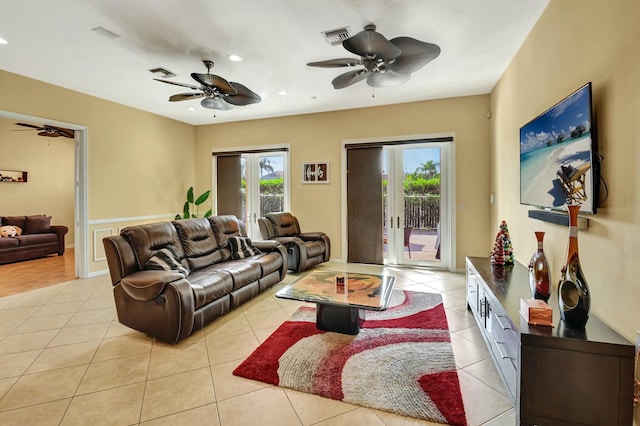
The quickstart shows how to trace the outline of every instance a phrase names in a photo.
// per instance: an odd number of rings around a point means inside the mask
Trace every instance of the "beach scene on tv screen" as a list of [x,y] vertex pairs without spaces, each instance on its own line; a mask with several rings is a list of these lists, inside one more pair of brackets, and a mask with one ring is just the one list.
[[567,204],[580,204],[582,212],[591,212],[593,207],[592,173],[591,169],[592,149],[592,141],[590,116],[590,98],[589,87],[585,86],[540,116],[521,128],[520,141],[521,202],[525,204],[563,210]]

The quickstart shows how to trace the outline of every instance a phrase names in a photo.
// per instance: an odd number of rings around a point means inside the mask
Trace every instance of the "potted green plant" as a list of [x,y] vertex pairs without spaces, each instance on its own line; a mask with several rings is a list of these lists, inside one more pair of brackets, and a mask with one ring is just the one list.
[[[186,202],[184,203],[182,215],[178,214],[175,217],[176,220],[183,219],[194,218],[198,218],[198,213],[199,206],[205,202],[208,198],[210,196],[211,190],[206,191],[196,198],[194,198],[194,192],[193,187],[190,187],[187,192]],[[212,209],[210,209],[201,217],[210,217],[212,214]]]

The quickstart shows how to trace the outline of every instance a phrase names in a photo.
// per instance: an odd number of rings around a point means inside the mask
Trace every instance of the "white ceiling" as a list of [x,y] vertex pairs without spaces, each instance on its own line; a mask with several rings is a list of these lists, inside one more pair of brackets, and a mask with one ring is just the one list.
[[[125,1],[103,0],[0,0],[0,36],[9,42],[0,46],[0,69],[32,78],[196,125],[372,106],[414,101],[490,93],[550,0],[257,0],[131,0]],[[405,35],[439,45],[443,51],[440,56],[412,75],[408,83],[401,86],[372,89],[364,81],[340,90],[333,89],[330,80],[347,70],[307,67],[306,62],[354,56],[341,46],[330,46],[320,32],[348,26],[353,36],[370,22],[388,39]],[[206,73],[201,58],[216,61],[212,73],[243,84],[261,96],[262,103],[217,112],[201,107],[198,100],[167,102],[170,95],[190,90],[154,81],[149,69],[163,67],[177,74],[171,81],[197,85],[189,73]],[[103,27],[122,37],[109,39],[91,30],[96,27]],[[240,54],[245,60],[236,64],[225,57],[230,53]],[[24,94],[37,102],[37,93]],[[289,93],[284,96],[277,93],[283,90]]]

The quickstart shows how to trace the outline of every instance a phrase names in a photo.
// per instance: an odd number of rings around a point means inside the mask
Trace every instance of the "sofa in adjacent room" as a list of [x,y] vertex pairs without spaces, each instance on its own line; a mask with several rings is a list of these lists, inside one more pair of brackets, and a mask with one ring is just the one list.
[[0,216],[0,224],[3,226],[12,226],[20,228],[22,234],[5,238],[0,238],[0,264],[5,264],[18,261],[44,257],[52,254],[63,255],[65,251],[65,236],[68,231],[68,227],[61,225],[51,225],[51,216],[43,215],[29,215],[27,216]]
[[287,272],[287,255],[285,247],[276,241],[254,242],[247,238],[244,226],[234,215],[207,217],[146,224],[124,228],[119,235],[104,238],[103,242],[110,272],[119,322],[165,342],[174,344],[284,279]]

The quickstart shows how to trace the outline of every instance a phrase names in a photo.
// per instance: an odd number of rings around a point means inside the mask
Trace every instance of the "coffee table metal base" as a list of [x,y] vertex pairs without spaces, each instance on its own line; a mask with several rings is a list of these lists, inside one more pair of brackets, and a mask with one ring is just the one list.
[[316,316],[316,327],[321,330],[342,333],[342,334],[357,335],[365,318],[365,311],[355,307],[342,307],[317,303]]

